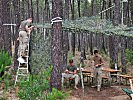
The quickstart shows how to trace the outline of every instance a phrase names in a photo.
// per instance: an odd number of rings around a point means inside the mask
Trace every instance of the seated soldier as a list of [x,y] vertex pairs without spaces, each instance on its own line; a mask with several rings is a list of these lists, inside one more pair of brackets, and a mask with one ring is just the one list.
[[63,88],[64,78],[69,79],[70,78],[74,78],[75,80],[75,84],[74,88],[77,89],[78,89],[77,86],[79,80],[79,76],[77,74],[77,67],[73,64],[73,60],[69,60],[69,66],[68,64],[67,68],[63,74],[62,72],[62,86]]

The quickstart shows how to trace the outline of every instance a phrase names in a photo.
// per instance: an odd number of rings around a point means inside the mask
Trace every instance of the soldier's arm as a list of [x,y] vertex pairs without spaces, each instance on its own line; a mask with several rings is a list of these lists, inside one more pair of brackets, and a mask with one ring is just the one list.
[[76,74],[77,72],[77,70],[74,70],[73,74]]
[[101,59],[101,64],[99,65],[104,65],[104,61],[102,57],[101,57],[100,61]]
[[27,32],[31,31],[32,30],[34,26],[28,27],[28,26],[27,24],[25,28]]

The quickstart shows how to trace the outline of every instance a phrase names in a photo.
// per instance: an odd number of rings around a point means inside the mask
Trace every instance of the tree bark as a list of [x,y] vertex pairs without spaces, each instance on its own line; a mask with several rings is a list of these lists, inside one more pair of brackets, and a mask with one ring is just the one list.
[[[69,39],[68,41],[68,32],[64,31],[66,32],[63,32],[63,67],[64,65],[63,70],[66,69],[67,63],[68,49],[69,45],[68,44]],[[64,17],[65,19],[69,20],[69,2],[70,4],[69,0],[65,0],[65,4]]]
[[[74,4],[74,0],[71,1],[71,0],[70,1],[71,9],[72,16],[72,20],[76,19],[75,18],[75,10],[74,7],[75,9]],[[75,56],[75,33],[72,33],[72,45],[71,43],[72,47],[72,51],[74,56]]]
[[113,37],[113,46],[112,59],[112,68],[116,69],[115,68],[115,64],[116,64],[118,68],[118,38],[120,37],[114,36]]
[[37,12],[37,23],[39,23],[39,0],[36,0]]
[[[123,2],[123,24],[126,25],[127,25],[127,14],[128,10],[127,12],[128,8],[128,3],[127,2]],[[130,19],[130,18],[129,17],[129,19]]]
[[95,15],[94,14],[94,1],[96,0],[91,0],[91,16]]
[[47,22],[50,20],[50,16],[48,15],[50,15],[50,11],[48,10],[50,10],[49,5],[49,1],[47,0],[45,0],[45,4],[44,13],[44,21]]
[[16,0],[13,0],[14,13],[14,17],[16,25],[16,27],[15,34],[16,32],[15,37],[15,48],[14,61],[14,67],[16,71],[18,64],[17,58],[19,57],[17,56],[18,50],[18,46],[19,44],[17,39],[19,35],[19,31],[20,21],[21,20],[20,15],[19,5],[20,1]]
[[90,33],[90,52],[92,56],[93,54],[93,33]]
[[33,20],[34,23],[34,18],[33,7],[33,2],[34,1],[30,0],[31,4],[31,16]]
[[80,2],[82,1],[78,0],[77,0],[78,4],[78,16],[81,17],[80,8]]
[[122,73],[126,74],[127,70],[126,72],[126,53],[125,42],[125,38],[123,37],[121,37],[121,57],[122,69]]
[[[109,12],[109,17],[112,22],[112,9],[110,9]],[[112,5],[112,1],[110,0],[109,1],[109,7],[113,6]]]
[[133,26],[133,0],[131,0],[130,7],[131,14],[132,24]]
[[4,36],[3,29],[3,25],[2,18],[3,20],[2,9],[2,1],[0,0],[0,49],[3,48],[4,50]]
[[[51,47],[52,45],[51,49],[51,53],[52,57],[51,55],[52,63],[53,67],[50,79],[50,88],[53,89],[51,88],[56,88],[60,90],[61,88],[61,81],[62,65],[62,59],[61,44],[62,28],[62,23],[60,22],[55,22],[57,23],[53,23],[52,28],[52,42]],[[62,13],[61,12],[62,7],[61,3],[62,5],[62,0],[52,0],[52,11],[53,15],[52,13],[53,17],[52,15],[53,18],[58,17],[60,17]]]
[[89,12],[88,5],[88,0],[85,0],[85,2],[84,6],[85,4],[84,9],[84,14],[82,15],[86,16],[89,16]]
[[24,10],[25,6],[25,3],[24,5],[25,0],[22,0],[21,3],[21,17],[22,15],[21,20],[24,20],[25,18],[25,8]]
[[31,5],[30,0],[26,1],[28,2],[28,18],[32,17],[31,16],[31,6],[30,8]]
[[115,5],[114,10],[114,19],[113,23],[115,26],[119,26],[117,25],[120,24],[120,17],[121,19],[120,14],[120,0],[114,0]]
[[[10,29],[11,26],[6,25],[4,26],[3,26],[4,40],[4,48],[7,52],[8,51],[9,54],[12,55],[11,44],[11,27]],[[2,8],[3,8],[2,12],[3,18],[2,16],[3,24],[10,24],[11,23],[10,18],[10,0],[2,0]]]

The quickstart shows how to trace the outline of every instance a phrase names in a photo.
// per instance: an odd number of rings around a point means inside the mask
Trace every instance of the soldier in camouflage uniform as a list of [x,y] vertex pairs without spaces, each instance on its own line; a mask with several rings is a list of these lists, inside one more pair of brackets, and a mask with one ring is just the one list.
[[75,84],[74,88],[77,89],[79,89],[77,87],[79,79],[79,76],[77,74],[77,67],[74,65],[73,60],[69,60],[69,66],[68,64],[67,68],[63,74],[62,72],[62,86],[63,88],[64,79],[66,78],[67,79],[72,78],[70,79],[75,79]]
[[102,57],[98,54],[98,50],[94,50],[94,58],[93,56],[94,64],[94,74],[93,72],[94,76],[94,86],[91,87],[97,86],[97,91],[100,91],[102,80],[102,66],[104,63]]
[[21,22],[19,36],[18,41],[19,39],[19,47],[18,52],[18,56],[25,56],[26,54],[25,53],[26,51],[25,50],[27,49],[27,45],[29,41],[29,36],[31,31],[33,27],[32,25],[30,28],[30,23],[32,22],[32,18],[28,18],[28,19]]

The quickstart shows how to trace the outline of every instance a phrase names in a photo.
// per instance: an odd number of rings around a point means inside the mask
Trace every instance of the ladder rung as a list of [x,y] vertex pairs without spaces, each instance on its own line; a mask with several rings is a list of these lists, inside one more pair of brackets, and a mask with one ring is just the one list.
[[17,74],[20,76],[27,76],[29,75],[23,74]]
[[27,64],[29,62],[22,62],[24,63],[19,63],[22,64]]
[[30,56],[23,56],[28,58]]
[[27,68],[19,68],[19,70],[24,69],[29,69]]

